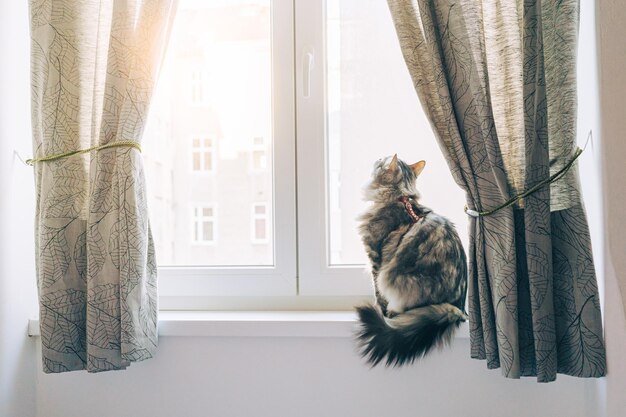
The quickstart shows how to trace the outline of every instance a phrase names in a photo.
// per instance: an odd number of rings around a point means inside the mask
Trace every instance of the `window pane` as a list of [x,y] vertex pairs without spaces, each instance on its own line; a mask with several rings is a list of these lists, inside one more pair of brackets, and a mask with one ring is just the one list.
[[255,222],[255,238],[258,240],[262,240],[266,239],[266,220],[264,219],[256,219]]
[[397,153],[399,157],[409,163],[426,160],[428,164],[416,184],[422,195],[421,203],[449,218],[456,224],[463,241],[467,242],[467,220],[463,209],[465,202],[463,193],[453,180],[420,104],[404,62],[386,0],[327,0],[326,25],[327,66],[326,71],[328,122],[327,141],[329,240],[329,255],[330,265],[363,264],[367,261],[357,230],[357,216],[367,207],[362,200],[362,187],[369,180],[374,160]]
[[198,105],[202,103],[202,98],[204,83],[201,71],[195,70],[191,72],[190,86],[191,100],[191,104]]
[[193,170],[197,171],[201,170],[201,164],[200,153],[198,152],[194,152],[193,155]]
[[265,214],[265,206],[263,205],[255,205],[254,212],[255,210],[255,214]]
[[203,208],[203,216],[208,217],[214,216],[213,215],[213,209],[210,207],[207,207]]
[[[158,248],[157,257],[158,265],[229,265],[236,266],[273,265],[273,240],[263,244],[252,244],[250,237],[250,205],[260,199],[273,202],[273,178],[271,169],[253,173],[248,169],[255,147],[251,138],[263,137],[268,148],[272,149],[271,14],[270,0],[180,0],[166,56],[153,101],[143,142],[149,207],[153,206],[156,190],[167,189],[162,210],[168,213],[168,222],[163,221],[151,210],[153,229],[167,232],[154,234]],[[194,236],[189,231],[193,206],[206,201],[215,203],[219,210],[212,223],[204,222],[197,237],[202,240],[214,234],[213,226],[229,232],[220,236],[219,243],[210,249],[193,244]],[[219,176],[193,175],[193,170],[212,169],[219,165]],[[167,184],[156,183],[156,162],[161,163],[162,177]],[[190,99],[190,89],[180,88],[186,80],[193,81],[191,91],[195,98]],[[271,167],[273,155],[266,153],[266,165]],[[202,98],[202,107],[193,104],[193,100]],[[269,230],[273,228],[272,219],[268,218]]]
[[204,222],[203,233],[203,241],[206,242],[212,242],[214,238],[213,237],[213,222]]
[[210,171],[213,169],[212,162],[212,152],[207,150],[205,150],[204,153],[204,170]]
[[253,154],[253,159],[254,169],[257,170],[263,170],[267,168],[266,155],[265,151],[254,151]]

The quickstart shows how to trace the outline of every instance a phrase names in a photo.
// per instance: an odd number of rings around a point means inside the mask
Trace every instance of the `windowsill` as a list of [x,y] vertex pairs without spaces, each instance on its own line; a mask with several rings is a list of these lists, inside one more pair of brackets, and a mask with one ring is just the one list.
[[[352,338],[356,329],[356,316],[354,312],[340,311],[257,311],[250,312],[236,311],[165,311],[159,313],[159,336],[164,337],[302,337],[325,338]],[[39,320],[30,319],[28,329],[29,336],[40,336]],[[469,328],[467,323],[463,323],[456,333],[456,338],[469,338]]]

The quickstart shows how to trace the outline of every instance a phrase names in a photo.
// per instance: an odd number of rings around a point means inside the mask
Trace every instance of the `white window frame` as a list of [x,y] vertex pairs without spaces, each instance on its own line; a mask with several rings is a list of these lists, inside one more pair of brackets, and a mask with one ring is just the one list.
[[[195,174],[214,174],[216,171],[216,164],[217,160],[216,156],[217,148],[217,141],[215,135],[198,134],[199,135],[192,135],[189,141],[190,147],[189,156],[190,154],[190,171]],[[194,153],[200,153],[200,169],[198,170],[194,169]],[[209,170],[205,165],[205,152],[210,152],[211,158],[211,167]],[[211,146],[207,147],[204,143],[205,139],[211,140]],[[200,145],[196,147],[193,143],[196,138],[200,141]]]
[[[192,205],[191,210],[191,228],[190,232],[192,246],[211,246],[216,245],[218,233],[218,220],[216,204],[210,203],[197,203]],[[211,221],[213,228],[213,233],[212,240],[196,239],[196,236],[203,236],[204,224],[207,221]],[[211,216],[206,216],[202,213],[205,208],[209,208],[213,211]],[[201,211],[199,215],[197,214],[198,210]]]
[[[251,242],[254,244],[265,244],[270,243],[270,226],[269,205],[264,202],[259,202],[251,204]],[[257,237],[256,232],[256,220],[265,220],[265,238],[261,239]],[[256,207],[264,207],[265,210],[263,214],[256,213]]]
[[307,191],[298,193],[298,211],[299,294],[306,296],[371,296],[374,291],[365,265],[330,265],[328,184],[327,113],[326,81],[325,26],[325,0],[296,0],[296,62],[298,66],[296,73],[296,100],[298,133],[297,138],[297,164],[299,173],[316,173],[297,176],[297,189]]
[[[239,306],[236,297],[258,299],[294,297],[298,294],[296,270],[296,221],[295,156],[294,47],[294,0],[272,0],[271,16],[272,90],[272,145],[273,157],[268,167],[273,173],[273,192],[271,224],[273,228],[270,234],[274,244],[274,257],[272,266],[226,267],[187,267],[181,266],[159,267],[159,287],[161,308],[170,309],[210,308],[232,298],[233,305]],[[214,303],[216,297],[222,301]]]

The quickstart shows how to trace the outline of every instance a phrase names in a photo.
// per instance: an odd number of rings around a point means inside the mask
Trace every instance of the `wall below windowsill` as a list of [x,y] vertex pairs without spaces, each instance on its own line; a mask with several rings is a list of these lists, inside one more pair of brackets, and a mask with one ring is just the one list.
[[[159,336],[166,337],[302,337],[325,338],[352,338],[357,327],[356,313],[349,311],[260,311],[256,312],[230,311],[166,311],[159,314]],[[28,329],[29,336],[40,336],[39,319],[30,319]],[[469,328],[467,323],[463,323],[456,333],[456,338],[469,338]]]

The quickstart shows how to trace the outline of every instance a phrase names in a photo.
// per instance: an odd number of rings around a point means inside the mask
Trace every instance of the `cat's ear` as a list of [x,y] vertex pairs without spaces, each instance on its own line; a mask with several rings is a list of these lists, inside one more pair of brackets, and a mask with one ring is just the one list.
[[394,156],[391,161],[387,169],[387,172],[395,173],[397,169],[397,154],[394,154]]
[[410,166],[411,169],[417,178],[420,174],[423,170],[426,164],[427,163],[423,160],[421,161],[420,161],[411,165]]

